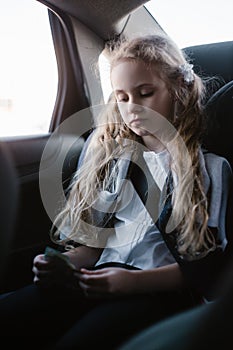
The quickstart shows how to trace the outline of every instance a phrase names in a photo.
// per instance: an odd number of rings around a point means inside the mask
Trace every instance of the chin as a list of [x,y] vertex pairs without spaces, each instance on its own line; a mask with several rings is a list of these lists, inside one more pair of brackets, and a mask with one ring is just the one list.
[[147,130],[143,129],[136,129],[136,128],[131,130],[137,135],[141,137],[150,135],[150,134]]

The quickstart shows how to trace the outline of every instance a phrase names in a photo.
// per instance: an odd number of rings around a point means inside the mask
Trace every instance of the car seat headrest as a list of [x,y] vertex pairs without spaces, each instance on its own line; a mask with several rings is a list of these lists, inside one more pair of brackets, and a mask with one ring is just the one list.
[[208,149],[208,150],[226,158],[233,167],[233,80],[222,87],[216,92],[213,95],[208,101],[205,108],[205,112],[207,116],[207,130],[203,140],[203,146]]
[[228,42],[223,42],[207,44],[188,47],[183,49],[190,59],[194,65],[194,69],[197,74],[208,77],[217,76],[222,79],[222,85],[226,84],[233,80],[233,41],[226,41]]

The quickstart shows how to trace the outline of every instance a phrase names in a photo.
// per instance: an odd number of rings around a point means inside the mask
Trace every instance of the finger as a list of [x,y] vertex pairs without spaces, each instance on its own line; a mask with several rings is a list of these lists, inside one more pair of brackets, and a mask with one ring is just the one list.
[[39,278],[44,278],[50,275],[52,275],[47,271],[43,271],[43,270],[41,271],[34,268],[33,267],[32,271],[36,277],[37,276]]
[[42,279],[37,276],[35,276],[33,280],[34,283],[37,284],[41,284],[39,285],[46,284],[47,284],[48,280],[49,282],[52,280],[48,279],[43,279],[42,277]]
[[34,262],[33,266],[40,270],[42,269],[46,270],[50,269],[52,264],[48,261],[38,260]]
[[91,275],[91,276],[86,274],[82,274],[81,276],[80,274],[79,281],[80,281],[90,286],[102,286],[106,285],[106,280],[105,276],[101,275]]
[[107,272],[109,270],[107,269],[92,270],[84,269],[86,268],[81,268],[80,272],[81,270],[81,274],[82,273],[90,275],[101,275]]
[[34,283],[37,284],[39,283],[39,279],[36,275],[33,280]]
[[38,254],[40,255],[36,255],[33,260],[33,262],[40,261],[40,260],[44,260],[45,256],[44,258],[44,254]]

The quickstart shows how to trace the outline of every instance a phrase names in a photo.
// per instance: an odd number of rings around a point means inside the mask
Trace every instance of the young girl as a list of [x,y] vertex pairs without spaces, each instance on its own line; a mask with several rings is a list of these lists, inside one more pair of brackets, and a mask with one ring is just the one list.
[[231,170],[227,160],[201,149],[201,138],[205,125],[202,104],[205,89],[201,78],[197,76],[179,48],[166,36],[155,35],[122,41],[108,47],[111,70],[112,93],[110,101],[95,121],[95,128],[87,140],[79,162],[79,167],[73,179],[66,205],[56,219],[52,233],[52,240],[66,248],[62,255],[66,260],[50,254],[36,256],[33,263],[34,284],[4,297],[0,303],[2,319],[1,330],[3,335],[19,336],[22,344],[27,344],[30,337],[35,337],[40,348],[42,341],[44,347],[90,349],[94,346],[109,349],[114,349],[139,330],[163,318],[214,297],[214,287],[224,263],[224,254],[227,243],[225,227],[228,194],[231,181]]

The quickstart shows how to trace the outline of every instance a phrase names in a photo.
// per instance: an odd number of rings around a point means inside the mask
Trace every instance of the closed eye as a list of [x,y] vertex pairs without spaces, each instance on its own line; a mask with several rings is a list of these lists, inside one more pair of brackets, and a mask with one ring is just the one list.
[[144,97],[149,97],[153,95],[154,91],[150,91],[150,92],[143,93],[145,92],[139,94],[141,95],[139,96]]
[[[120,94],[116,94],[116,98],[117,102],[128,102],[129,100],[129,96],[127,94],[119,93]],[[153,95],[154,94],[154,90],[150,91],[138,91],[137,93],[140,98],[147,98]]]

